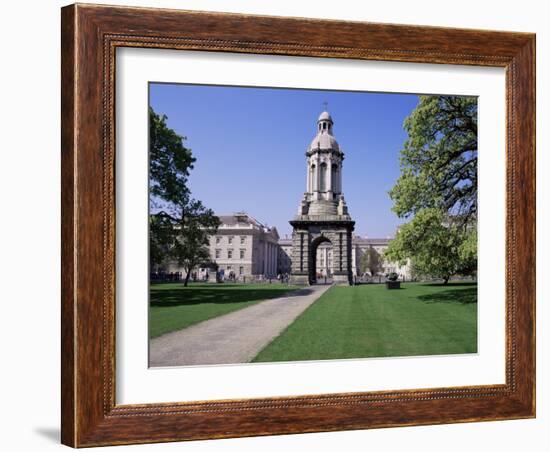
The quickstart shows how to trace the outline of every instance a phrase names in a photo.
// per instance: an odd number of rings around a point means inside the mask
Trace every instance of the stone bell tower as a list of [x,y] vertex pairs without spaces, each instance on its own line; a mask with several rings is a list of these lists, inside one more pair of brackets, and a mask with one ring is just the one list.
[[348,212],[342,189],[342,170],[344,155],[333,134],[334,123],[330,114],[325,111],[318,117],[316,135],[306,151],[306,190],[300,203],[297,215],[290,222],[293,228],[292,243],[292,261],[291,280],[298,284],[314,284],[316,280],[316,254],[318,245],[324,242],[331,242],[333,252],[331,270],[334,283],[352,283],[351,248],[352,234],[355,224]]

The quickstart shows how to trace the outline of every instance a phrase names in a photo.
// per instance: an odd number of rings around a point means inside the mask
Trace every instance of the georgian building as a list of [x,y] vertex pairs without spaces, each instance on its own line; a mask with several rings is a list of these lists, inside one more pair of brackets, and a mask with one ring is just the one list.
[[[276,278],[278,274],[278,268],[280,248],[278,244],[279,236],[276,228],[266,226],[245,212],[238,212],[233,214],[223,215],[217,215],[221,223],[216,234],[209,236],[209,249],[211,262],[216,263],[218,271],[222,272],[226,279],[232,274],[239,280],[249,277],[264,279]],[[210,281],[215,281],[215,270],[210,268],[196,268],[197,279],[202,280],[208,273]],[[167,265],[167,272],[178,272],[185,273],[184,269],[180,267],[174,262]]]
[[218,216],[221,222],[216,234],[211,236],[209,245],[211,258],[226,275],[232,272],[238,277],[247,276],[262,276],[266,278],[275,278],[278,273],[279,247],[278,243],[279,237],[276,227],[268,227],[244,212],[239,212],[234,214]]
[[[411,270],[409,262],[404,265],[384,259],[384,254],[392,238],[374,238],[355,236],[352,241],[353,245],[352,250],[353,269],[354,275],[361,276],[366,273],[370,276],[385,275],[394,272],[407,279],[411,279]],[[372,275],[370,271],[361,272],[361,260],[363,256],[372,250],[377,256],[379,261],[377,270]]]

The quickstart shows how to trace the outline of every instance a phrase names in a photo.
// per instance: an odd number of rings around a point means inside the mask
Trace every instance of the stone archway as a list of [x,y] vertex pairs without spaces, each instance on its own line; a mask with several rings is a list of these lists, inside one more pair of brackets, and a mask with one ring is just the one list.
[[329,259],[328,253],[323,253],[324,255],[319,256],[319,251],[326,251],[321,245],[329,243],[332,251],[332,242],[326,235],[320,235],[320,236],[312,240],[311,245],[310,253],[309,253],[311,261],[309,267],[309,283],[314,284],[318,283],[318,274],[325,279],[332,276],[333,270],[333,263],[332,259]]
[[354,222],[349,220],[317,221],[307,220],[294,220],[290,222],[293,227],[293,242],[291,279],[295,284],[316,284],[316,253],[320,244],[327,242],[332,243],[332,258],[331,267],[332,279],[334,283],[352,284],[351,245]]

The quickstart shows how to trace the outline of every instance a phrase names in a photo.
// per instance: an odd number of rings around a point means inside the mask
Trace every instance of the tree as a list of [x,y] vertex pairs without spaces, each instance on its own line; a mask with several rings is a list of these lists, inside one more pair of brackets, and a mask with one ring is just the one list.
[[416,275],[444,278],[445,284],[453,274],[474,274],[477,264],[477,101],[474,97],[454,96],[420,96],[418,105],[403,123],[408,136],[401,152],[400,161],[401,173],[396,183],[389,193],[394,203],[393,209],[400,218],[412,218],[410,222],[404,225],[390,245],[385,255],[389,259],[405,262],[409,258]]
[[150,269],[161,266],[165,261],[167,257],[170,253],[171,245],[174,241],[173,222],[169,215],[167,215],[163,212],[149,215],[149,251]]
[[210,261],[210,253],[208,247],[210,235],[215,233],[220,223],[219,219],[210,209],[206,209],[200,201],[192,200],[187,206],[185,215],[179,225],[177,237],[172,251],[172,255],[185,270],[186,274],[184,285],[187,286],[191,273],[192,269],[198,265]]
[[359,266],[361,274],[368,272],[373,276],[377,274],[381,269],[381,263],[380,256],[373,246],[369,246],[362,255],[360,259]]
[[473,228],[468,228],[464,233],[463,239],[459,249],[459,255],[461,262],[461,273],[465,275],[477,275],[477,247],[478,241],[477,230],[474,226]]
[[393,210],[402,218],[412,216],[425,208],[436,208],[460,218],[464,225],[475,221],[477,210],[477,99],[473,97],[455,96],[420,96],[418,105],[406,119],[403,126],[409,135],[401,152],[400,163],[402,173],[389,194],[394,202]]
[[158,264],[167,260],[177,261],[186,270],[185,287],[187,285],[193,268],[200,263],[209,260],[208,244],[210,235],[215,233],[220,223],[212,210],[207,208],[198,200],[192,198],[188,183],[189,172],[196,160],[189,149],[183,145],[185,138],[180,136],[166,125],[167,117],[158,115],[150,107],[149,111],[150,131],[150,212],[150,259],[152,264]]
[[471,274],[477,266],[476,235],[475,229],[465,229],[461,226],[448,221],[446,214],[439,209],[429,208],[424,208],[417,213],[413,219],[399,230],[394,240],[391,241],[384,255],[385,258],[405,264],[407,259],[411,259],[416,275],[442,278],[446,285],[452,275],[459,274]]
[[189,201],[191,195],[188,186],[188,176],[196,160],[193,156],[191,150],[182,145],[186,138],[179,135],[166,125],[167,115],[157,115],[150,106],[149,111],[149,166],[150,210],[160,210],[161,206],[169,215],[182,217],[182,211]]

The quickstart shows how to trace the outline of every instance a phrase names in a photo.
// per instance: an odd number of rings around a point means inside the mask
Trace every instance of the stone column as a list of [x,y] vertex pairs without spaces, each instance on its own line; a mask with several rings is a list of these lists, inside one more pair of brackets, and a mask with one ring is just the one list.
[[335,231],[333,245],[333,267],[334,271],[333,281],[337,284],[352,284],[351,265],[351,236],[352,228],[346,228]]
[[291,281],[295,284],[309,284],[309,235],[307,230],[295,230],[292,237],[293,241],[291,268]]
[[315,199],[320,199],[320,193],[319,195],[321,184],[321,163],[319,159],[317,159],[316,172],[316,185],[315,189],[316,193]]
[[266,277],[269,275],[270,271],[269,267],[270,263],[269,256],[269,244],[267,241],[265,244],[265,272],[264,272]]
[[267,276],[267,266],[269,265],[269,261],[267,258],[267,242],[268,241],[264,242],[264,277]]
[[326,182],[327,188],[327,199],[330,200],[332,199],[332,194],[334,191],[333,187],[332,174],[332,161],[329,157],[327,164],[328,168],[327,169],[327,184]]
[[270,260],[271,264],[271,274],[274,275],[275,275],[276,271],[274,258],[275,254],[275,250],[274,245],[273,243],[270,244],[271,252]]
[[273,243],[270,243],[270,274],[273,275],[274,275],[275,271],[274,268],[273,255],[274,257],[274,248]]
[[273,249],[273,255],[272,259],[273,263],[273,272],[276,277],[278,274],[278,248],[276,244],[274,244],[272,245]]
[[271,255],[271,260],[272,270],[272,274],[276,276],[276,251],[275,246],[272,242],[271,247],[272,250]]

